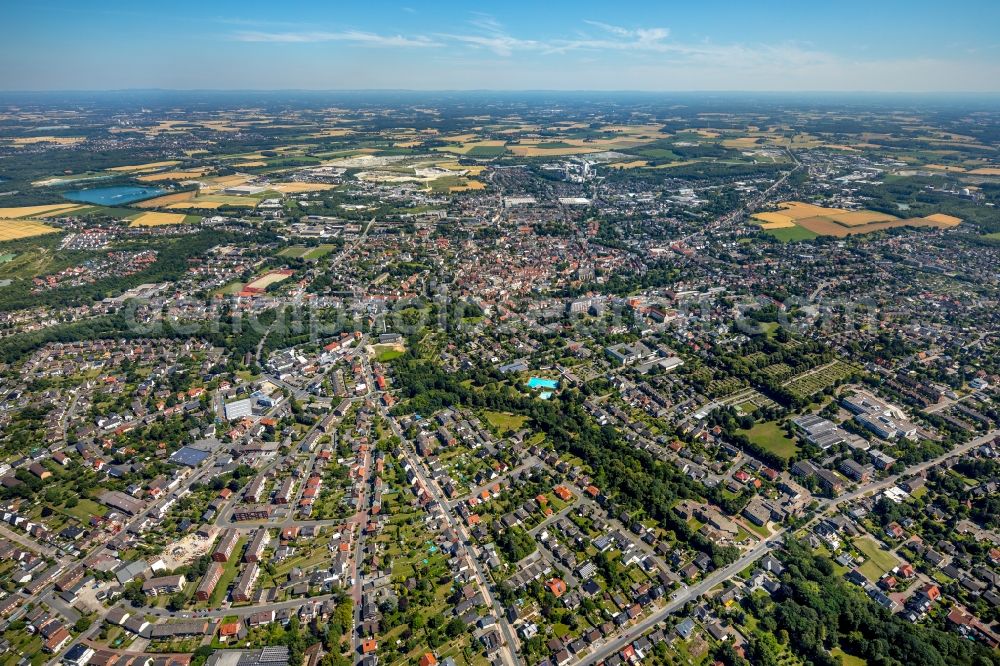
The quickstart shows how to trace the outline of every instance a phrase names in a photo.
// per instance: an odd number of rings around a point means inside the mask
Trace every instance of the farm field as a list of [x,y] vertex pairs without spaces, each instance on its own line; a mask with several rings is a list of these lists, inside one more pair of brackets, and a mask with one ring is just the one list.
[[132,219],[129,226],[135,227],[150,226],[156,226],[176,224],[180,224],[184,222],[187,216],[183,214],[166,213],[158,212],[145,212]]
[[794,225],[787,227],[767,229],[766,232],[780,242],[786,243],[813,239],[820,235],[810,230]]
[[119,172],[125,172],[129,173],[149,171],[174,166],[180,163],[178,160],[168,160],[135,165],[129,165],[109,168],[108,171]]
[[184,180],[201,177],[207,173],[209,169],[193,169],[195,170],[177,171],[169,171],[152,173],[138,176],[136,180],[143,182],[150,182],[171,181]]
[[761,228],[783,242],[808,239],[819,235],[841,237],[862,233],[869,233],[885,229],[907,226],[920,227],[951,228],[959,225],[962,220],[954,216],[935,214],[924,217],[903,219],[887,214],[869,210],[849,211],[837,208],[829,208],[796,201],[790,201],[779,204],[782,210],[757,213],[750,216],[759,223]]
[[10,219],[36,217],[48,215],[64,214],[87,207],[79,204],[71,203],[60,203],[35,206],[28,206],[0,208],[0,219]]
[[747,436],[749,440],[776,455],[787,459],[794,455],[798,448],[793,440],[788,437],[780,426],[774,421],[755,424],[750,430],[740,430],[739,432]]
[[0,220],[0,242],[25,238],[59,232],[59,229],[35,220]]

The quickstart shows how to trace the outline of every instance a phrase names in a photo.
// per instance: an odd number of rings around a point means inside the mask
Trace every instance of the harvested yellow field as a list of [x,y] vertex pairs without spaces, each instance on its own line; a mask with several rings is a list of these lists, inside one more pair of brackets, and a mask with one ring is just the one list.
[[189,191],[166,195],[136,203],[134,206],[140,208],[157,208],[167,206],[174,203],[187,201],[191,199],[196,195],[196,191]]
[[248,161],[250,162],[237,163],[232,166],[239,168],[250,168],[266,166],[267,165],[267,161]]
[[47,215],[62,214],[85,207],[78,204],[66,203],[59,204],[0,208],[0,219],[6,219],[36,217]]
[[247,175],[237,174],[236,175],[215,177],[203,182],[202,190],[206,192],[215,192],[239,185],[247,183],[251,177]]
[[333,189],[337,186],[332,184],[310,183],[289,182],[287,183],[280,183],[270,186],[270,189],[286,194],[290,194],[312,192],[323,191]]
[[[814,217],[801,219],[796,221],[797,225],[821,235],[840,237],[858,234],[864,234],[887,229],[907,226],[918,227],[950,228],[956,225],[954,223],[931,219],[932,215],[924,218],[897,219],[852,227],[846,227],[835,222],[826,217]],[[943,216],[947,218],[956,219],[949,216]]]
[[857,148],[851,146],[839,144],[824,144],[819,147],[828,149],[837,150],[851,152],[857,152]]
[[75,145],[84,141],[84,137],[66,137],[44,136],[39,136],[35,137],[18,137],[14,138],[10,137],[6,138],[16,146],[21,146],[32,145],[42,143],[50,143],[60,145]]
[[169,161],[164,161],[135,165],[129,165],[110,168],[109,171],[124,172],[138,172],[170,167],[179,164],[180,162],[176,160],[167,160]]
[[753,147],[758,145],[759,139],[758,137],[740,137],[736,138],[726,139],[722,141],[722,145],[727,148],[734,148],[736,149]]
[[760,225],[761,229],[766,230],[770,230],[787,228],[791,228],[797,226],[794,222],[789,219],[786,219],[782,221],[765,222]]
[[186,216],[182,214],[155,212],[146,212],[141,214],[132,220],[129,226],[132,227],[169,225],[182,223]]
[[60,230],[35,220],[4,220],[0,222],[0,241],[7,241],[53,233],[57,232]]
[[619,169],[630,169],[644,167],[648,165],[648,161],[644,160],[634,160],[636,161],[624,162],[618,162],[607,165],[612,168]]
[[981,168],[976,168],[969,172],[970,174],[981,175],[1000,175],[1000,167],[983,167]]
[[353,130],[345,128],[329,128],[308,135],[309,137],[314,138],[339,137],[345,136],[353,133]]
[[150,182],[173,181],[186,180],[203,176],[207,173],[207,169],[197,169],[193,170],[160,172],[138,176],[136,179],[142,182]]
[[717,138],[721,135],[719,133],[713,130],[701,129],[695,129],[694,131],[701,136],[708,138]]
[[899,219],[895,216],[879,212],[864,210],[859,211],[852,211],[844,213],[831,214],[826,216],[838,223],[847,226],[860,226],[877,222],[884,222]]
[[477,190],[481,190],[485,189],[485,184],[477,180],[470,180],[463,185],[450,187],[448,191],[453,193],[460,192]]
[[462,165],[456,162],[447,162],[438,164],[436,165],[441,168],[453,171],[464,171],[473,176],[479,176],[487,167],[483,165]]
[[810,217],[819,216],[827,216],[849,212],[845,210],[837,208],[831,208],[795,201],[781,202],[779,206],[785,210],[779,211],[794,220]]
[[453,145],[434,148],[437,151],[447,152],[465,155],[474,149],[479,147],[496,148],[501,148],[506,145],[506,141],[496,140],[484,140],[480,141],[461,142],[460,145]]
[[214,210],[224,205],[222,201],[199,200],[192,200],[190,201],[180,202],[167,205],[164,209],[171,210],[209,209]]
[[962,223],[962,219],[954,216],[940,213],[937,213],[923,217],[923,219],[949,227],[957,226]]
[[778,224],[786,226],[793,223],[793,218],[787,214],[776,212],[765,212],[763,213],[757,213],[752,215],[752,218],[767,224]]
[[928,168],[940,171],[950,172],[955,173],[964,173],[968,170],[964,167],[956,165],[951,165],[931,164],[926,166]]

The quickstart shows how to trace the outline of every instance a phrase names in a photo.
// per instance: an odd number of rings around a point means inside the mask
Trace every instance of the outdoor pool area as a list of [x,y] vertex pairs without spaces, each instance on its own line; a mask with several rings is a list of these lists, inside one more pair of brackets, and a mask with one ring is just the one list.
[[552,397],[553,393],[549,391],[544,391],[539,394],[539,398],[543,400],[548,400]]
[[527,383],[527,387],[532,388],[557,389],[559,384],[558,380],[547,379],[536,377],[531,377]]
[[123,205],[162,194],[167,191],[156,187],[134,186],[111,187],[75,190],[64,192],[62,196],[72,201],[88,203],[108,206]]

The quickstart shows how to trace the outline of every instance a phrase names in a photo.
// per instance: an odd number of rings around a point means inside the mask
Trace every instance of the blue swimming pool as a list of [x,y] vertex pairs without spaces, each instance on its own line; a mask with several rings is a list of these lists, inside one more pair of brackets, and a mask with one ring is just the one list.
[[528,388],[534,388],[557,389],[559,384],[558,380],[547,379],[536,377],[531,377],[527,383]]

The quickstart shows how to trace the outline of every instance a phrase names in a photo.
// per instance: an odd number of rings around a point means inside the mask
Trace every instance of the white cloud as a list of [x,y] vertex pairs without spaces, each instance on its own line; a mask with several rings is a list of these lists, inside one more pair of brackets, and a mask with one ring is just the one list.
[[346,42],[369,46],[384,47],[414,47],[421,48],[442,46],[442,44],[429,38],[422,36],[407,37],[402,35],[387,35],[355,30],[337,32],[312,31],[302,32],[289,31],[281,32],[243,31],[235,33],[232,37],[234,41],[269,43],[301,43]]

